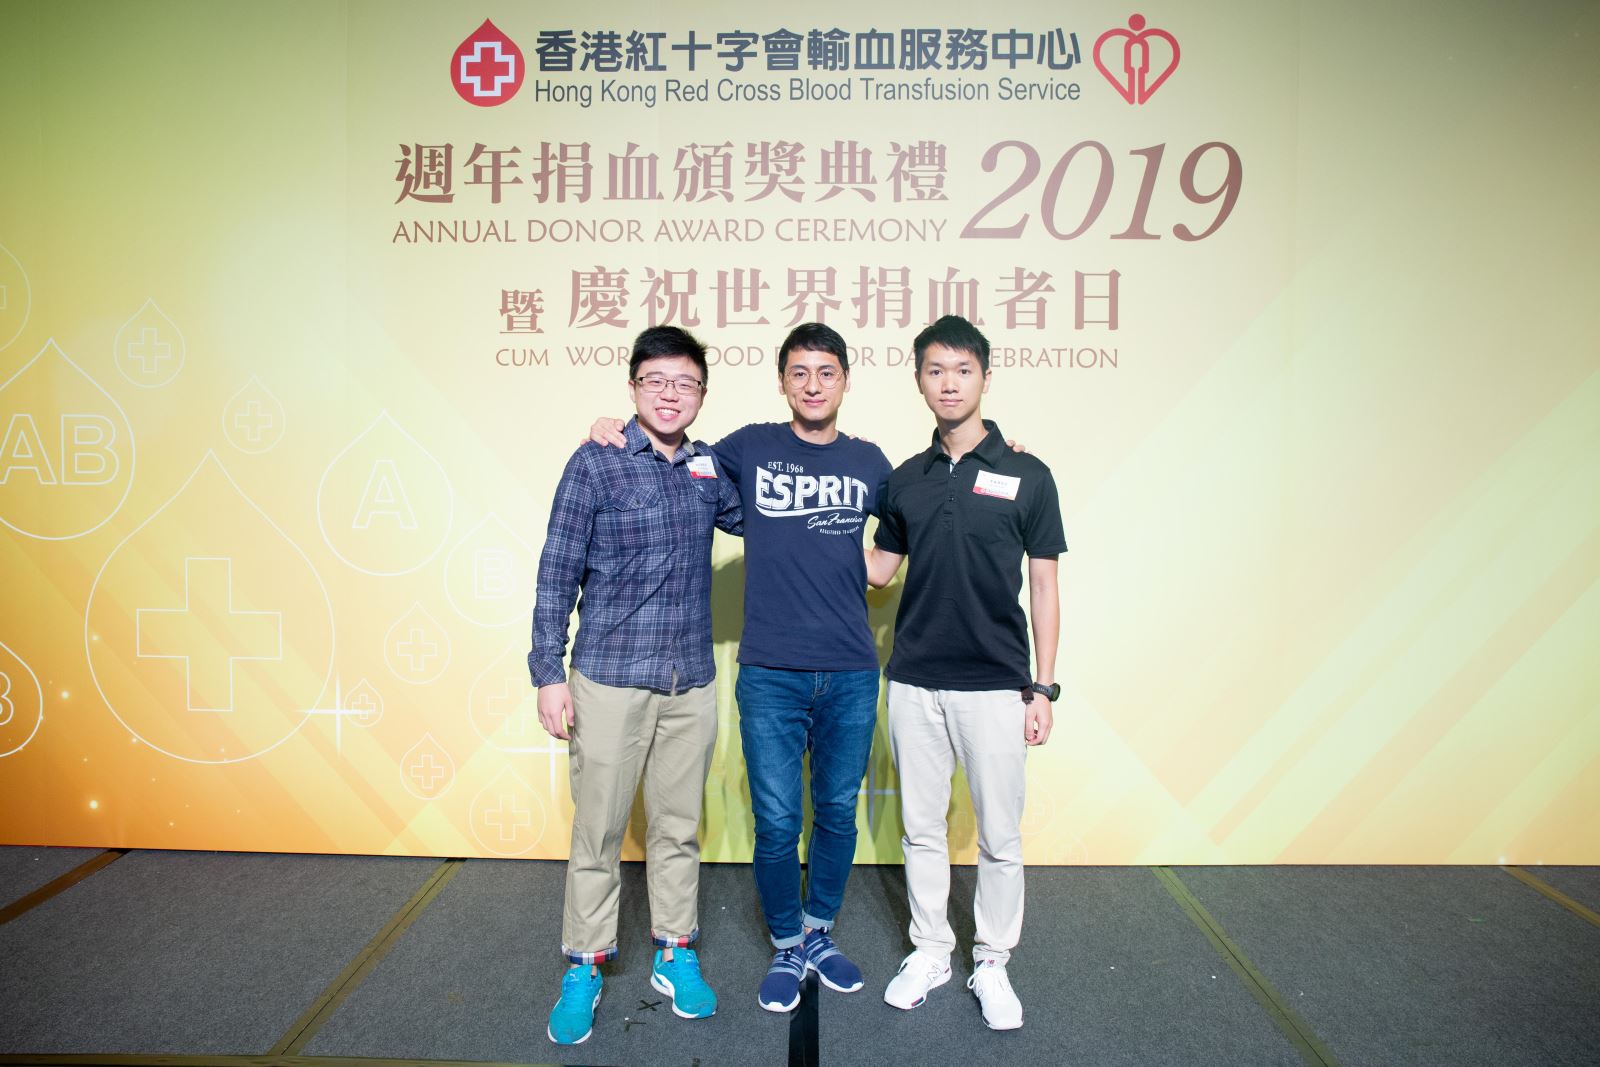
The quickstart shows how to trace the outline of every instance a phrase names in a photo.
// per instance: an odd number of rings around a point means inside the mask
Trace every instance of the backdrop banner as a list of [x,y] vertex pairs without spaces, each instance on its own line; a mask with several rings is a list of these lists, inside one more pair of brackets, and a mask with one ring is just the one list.
[[[571,824],[567,747],[541,729],[526,664],[536,568],[557,476],[597,416],[626,416],[629,344],[647,325],[680,324],[710,345],[709,392],[694,435],[711,441],[750,421],[786,421],[775,352],[793,324],[826,321],[850,342],[853,373],[839,424],[900,461],[926,446],[933,422],[913,382],[911,338],[941,314],[966,315],[994,344],[985,414],[1054,470],[1067,529],[1056,733],[1028,758],[1026,858],[1036,864],[1600,862],[1600,211],[1592,188],[1600,171],[1600,9],[1590,3],[1074,3],[813,5],[333,2],[214,5],[156,0],[136,5],[10,2],[0,23],[0,843],[564,858]],[[713,592],[720,723],[703,828],[707,860],[748,861],[753,831],[733,693],[744,575],[741,542],[717,536]],[[859,808],[861,862],[901,861],[897,785],[881,718]],[[868,599],[881,656],[891,649],[899,582]],[[959,785],[950,818],[956,859],[975,856],[973,813]],[[624,855],[642,856],[639,815]]]

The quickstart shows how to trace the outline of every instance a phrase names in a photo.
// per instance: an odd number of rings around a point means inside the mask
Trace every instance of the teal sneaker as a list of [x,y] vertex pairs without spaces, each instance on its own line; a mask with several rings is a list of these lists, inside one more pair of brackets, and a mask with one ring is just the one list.
[[655,989],[671,998],[673,1012],[680,1017],[695,1019],[709,1017],[715,1013],[717,1005],[716,995],[702,977],[696,953],[689,948],[675,948],[673,960],[663,961],[661,950],[655,952],[650,982]]
[[569,968],[563,978],[560,998],[550,1013],[547,1035],[554,1043],[565,1045],[577,1045],[588,1039],[593,1029],[594,1011],[602,996],[602,977],[587,964]]

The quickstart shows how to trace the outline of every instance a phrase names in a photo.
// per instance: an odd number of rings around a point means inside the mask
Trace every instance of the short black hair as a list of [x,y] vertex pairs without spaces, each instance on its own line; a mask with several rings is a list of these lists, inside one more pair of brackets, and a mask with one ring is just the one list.
[[657,326],[646,329],[639,334],[633,345],[629,367],[629,380],[636,378],[639,366],[647,360],[661,358],[682,357],[689,358],[698,368],[703,386],[707,384],[709,376],[705,345],[686,331],[676,326]]
[[990,345],[988,340],[971,322],[960,316],[946,315],[923,330],[914,340],[915,370],[920,373],[926,349],[931,345],[938,344],[956,351],[968,352],[977,358],[983,372],[987,373],[989,369]]
[[780,348],[777,365],[778,372],[781,376],[786,369],[789,351],[794,350],[830,353],[836,356],[844,373],[849,374],[849,363],[846,343],[839,333],[826,325],[817,321],[796,326],[788,335]]

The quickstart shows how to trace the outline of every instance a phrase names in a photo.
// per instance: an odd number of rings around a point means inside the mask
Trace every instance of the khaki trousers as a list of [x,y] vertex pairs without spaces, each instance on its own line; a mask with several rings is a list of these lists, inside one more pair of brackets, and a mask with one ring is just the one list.
[[572,963],[596,963],[616,957],[621,847],[642,773],[648,829],[645,842],[652,939],[657,945],[688,945],[698,937],[699,826],[705,785],[717,732],[715,683],[670,694],[642,688],[611,687],[591,681],[575,670],[569,675],[576,722],[569,747],[570,784],[575,809],[567,871],[563,927],[563,951]]
[[927,689],[890,681],[887,702],[889,736],[900,783],[905,871],[911,910],[910,937],[915,947],[934,958],[947,959],[957,944],[947,916],[950,881],[947,812],[957,760],[966,773],[975,816],[978,842],[974,960],[1005,963],[1019,940],[1024,908],[1024,871],[1020,825],[1024,811],[1026,746],[1023,730],[1026,706],[1018,689],[972,692]]

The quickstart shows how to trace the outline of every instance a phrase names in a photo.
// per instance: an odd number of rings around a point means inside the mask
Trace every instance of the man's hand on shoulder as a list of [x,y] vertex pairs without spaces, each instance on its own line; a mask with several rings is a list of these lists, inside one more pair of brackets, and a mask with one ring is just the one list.
[[1005,444],[1014,452],[1024,454],[1028,451],[1026,447],[1013,439],[1007,439]]
[[608,417],[599,417],[591,426],[587,440],[601,446],[625,447],[626,443],[624,429],[626,425],[625,421]]
[[551,736],[563,740],[570,740],[572,727],[575,723],[575,715],[569,685],[563,682],[539,687],[537,697],[539,716],[544,727]]
[[1053,711],[1051,702],[1044,694],[1033,692],[1025,710],[1024,733],[1026,744],[1030,746],[1043,745],[1049,738],[1053,725]]

